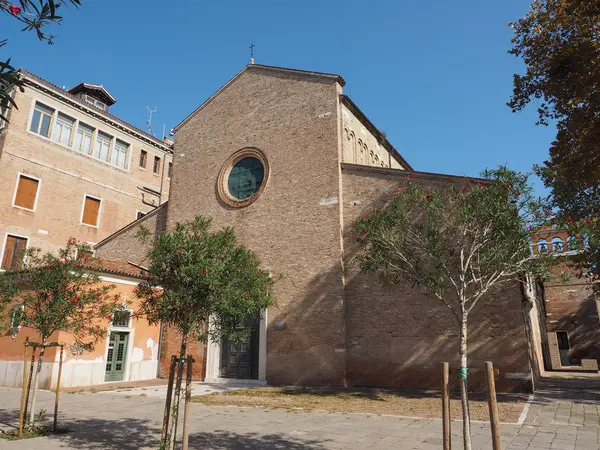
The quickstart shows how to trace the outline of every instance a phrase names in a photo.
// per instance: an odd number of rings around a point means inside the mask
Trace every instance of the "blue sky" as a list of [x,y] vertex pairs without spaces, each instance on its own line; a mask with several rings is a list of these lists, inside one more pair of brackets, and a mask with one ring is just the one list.
[[155,135],[162,135],[162,127],[172,128],[248,62],[250,43],[255,44],[256,63],[319,71],[338,73],[348,81],[345,90],[416,170],[476,176],[483,168],[505,163],[516,170],[529,171],[534,163],[544,162],[555,130],[535,126],[535,108],[514,115],[506,105],[512,90],[512,74],[523,70],[521,62],[507,53],[512,32],[505,24],[523,15],[530,5],[527,0],[480,1],[356,0],[337,1],[325,0],[82,0],[81,9],[63,11],[64,23],[52,29],[57,41],[52,47],[39,42],[32,33],[21,33],[19,25],[3,15],[0,26],[10,44],[0,49],[0,59],[12,55],[15,66],[24,67],[58,85],[71,87],[82,81],[103,84],[118,101],[110,111],[145,130],[146,105],[159,107],[153,122]]

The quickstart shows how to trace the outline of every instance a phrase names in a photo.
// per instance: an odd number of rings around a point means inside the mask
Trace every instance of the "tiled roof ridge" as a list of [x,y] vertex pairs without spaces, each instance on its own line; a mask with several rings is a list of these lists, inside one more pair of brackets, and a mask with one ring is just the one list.
[[92,257],[82,264],[84,268],[95,271],[128,277],[141,279],[145,271],[140,267],[132,263],[118,260],[114,260]]

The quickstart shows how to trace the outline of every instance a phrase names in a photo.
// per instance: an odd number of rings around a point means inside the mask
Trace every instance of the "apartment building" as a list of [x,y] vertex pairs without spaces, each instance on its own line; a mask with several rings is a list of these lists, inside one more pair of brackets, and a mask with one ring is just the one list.
[[93,245],[123,227],[150,212],[168,199],[172,165],[171,142],[157,138],[112,115],[108,110],[117,100],[101,85],[82,83],[69,90],[61,88],[21,68],[20,72],[24,82],[24,90],[16,92],[14,97],[17,107],[8,112],[8,123],[0,123],[0,270],[19,267],[21,251],[29,247],[39,247],[50,252],[64,246],[69,238],[73,237]]

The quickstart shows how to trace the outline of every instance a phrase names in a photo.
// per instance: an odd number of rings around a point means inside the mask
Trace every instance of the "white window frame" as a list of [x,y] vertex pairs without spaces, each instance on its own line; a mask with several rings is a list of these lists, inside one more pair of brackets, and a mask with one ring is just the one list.
[[[57,109],[51,106],[47,106],[43,103],[34,98],[32,101],[31,109],[27,126],[27,131],[31,134],[40,138],[45,139],[51,142],[57,143],[51,139],[53,127],[54,125],[55,119],[57,115]],[[37,102],[51,109],[53,109],[53,113],[50,117],[49,132],[49,136],[45,136],[31,130],[31,125],[33,120],[33,116],[35,112]],[[40,125],[41,127],[41,120]]]
[[[16,182],[13,195],[11,206],[15,208],[21,209],[26,211],[35,212],[37,208],[38,199],[41,188],[42,179],[22,172],[18,172],[17,175]],[[36,180],[38,183],[36,194],[34,201],[33,209],[29,209],[15,204],[19,183],[21,176],[32,179]]]
[[[136,220],[138,220],[142,218],[148,214],[149,213],[141,210],[136,210],[135,219]],[[144,216],[138,218],[138,214],[143,212]]]
[[[66,114],[61,112],[57,112],[56,117],[54,121],[54,125],[52,131],[51,129],[50,137],[52,141],[66,147],[72,148],[73,138],[74,140],[74,135],[77,129],[78,120]],[[64,124],[70,125],[71,129],[69,137],[69,140],[67,144],[62,144],[61,140],[65,129]],[[54,139],[54,127],[58,125],[61,122],[61,130],[57,140]],[[69,124],[60,119],[59,115],[61,115],[73,121]]]
[[[131,172],[133,152],[133,145],[127,140],[118,139],[128,145],[128,151],[126,157],[125,167],[122,168],[117,165],[113,165],[111,162],[112,153],[117,137],[113,135],[113,130],[106,132],[91,125],[85,120],[75,119],[69,145],[65,145],[52,139],[52,132],[59,113],[71,118],[72,116],[53,106],[46,106],[54,110],[54,112],[51,117],[49,137],[31,131],[31,125],[36,104],[39,100],[33,99],[31,105],[26,132],[32,135],[56,145],[105,164],[116,169],[127,173]],[[78,130],[79,122],[82,122],[93,130],[89,155],[74,148],[75,136]],[[99,136],[99,132],[111,138],[108,151],[108,160],[101,159],[99,154],[97,158],[94,155],[96,141]],[[40,104],[47,105],[40,101]]]
[[[84,225],[89,227],[98,229],[100,224],[102,212],[103,212],[103,199],[99,197],[89,194],[85,193],[83,196],[82,209],[81,207],[80,224]],[[83,224],[83,219],[85,207],[86,199],[88,197],[100,201],[100,205],[98,210],[98,214],[97,221],[96,225],[92,225],[84,223]]]
[[[6,232],[3,241],[2,250],[0,253],[0,266],[2,262],[3,261],[7,239],[9,235],[12,236],[26,239],[27,241],[25,249],[28,249],[30,244],[30,236],[20,235],[16,233]],[[4,272],[6,270],[0,267],[0,272]]]
[[[94,136],[96,129],[85,122],[78,119],[76,122],[76,124],[73,135],[72,144],[70,148],[79,154],[84,155],[90,157],[93,155],[93,149],[95,140]],[[88,153],[85,153],[79,149],[75,148],[75,143],[76,139],[75,138],[79,131],[81,125],[91,129],[91,133],[87,130],[81,127],[82,135],[82,140],[80,146],[84,143],[84,137],[89,134],[90,136],[90,147]]]

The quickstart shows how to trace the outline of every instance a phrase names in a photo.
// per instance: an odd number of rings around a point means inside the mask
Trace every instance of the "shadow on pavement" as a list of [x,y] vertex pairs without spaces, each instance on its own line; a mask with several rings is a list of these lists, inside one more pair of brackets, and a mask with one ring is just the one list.
[[214,431],[216,432],[198,433],[194,433],[190,435],[190,449],[198,450],[213,449],[217,450],[226,449],[236,450],[240,449],[250,449],[273,450],[277,449],[296,450],[315,450],[326,449],[323,445],[325,441],[312,439],[303,440],[297,439],[292,439],[276,434],[261,435],[254,433],[239,434],[222,431]]
[[[59,421],[59,428],[68,430],[68,433],[52,435],[43,438],[49,441],[59,443],[63,448],[105,450],[137,450],[141,448],[158,448],[160,429],[156,424],[149,420],[127,418],[116,420],[91,419],[71,420],[64,419]],[[252,433],[239,434],[225,431],[190,433],[190,449],[251,449],[272,450],[277,449],[300,450],[319,450],[324,449],[323,440],[308,439],[304,440],[290,438],[274,433],[263,435]],[[0,410],[0,424],[4,425],[3,429],[10,429],[18,424],[18,410]],[[52,419],[45,419],[45,425],[50,425]],[[180,426],[178,434],[182,433]]]

